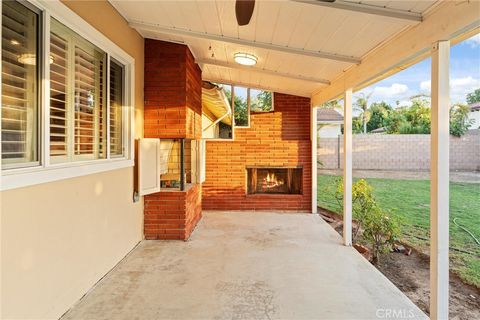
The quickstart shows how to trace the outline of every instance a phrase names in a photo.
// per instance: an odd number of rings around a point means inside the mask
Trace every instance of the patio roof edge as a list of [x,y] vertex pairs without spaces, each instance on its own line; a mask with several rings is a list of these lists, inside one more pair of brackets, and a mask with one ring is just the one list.
[[439,40],[453,40],[464,39],[463,33],[473,34],[479,31],[480,25],[480,19],[477,14],[480,10],[480,2],[476,1],[458,3],[451,0],[440,4],[430,14],[425,17],[423,22],[416,25],[388,41],[372,53],[364,58],[361,63],[348,69],[328,86],[317,91],[312,94],[312,106],[317,106],[342,95],[346,89],[351,88],[358,90],[368,85],[400,71],[430,55],[431,44]]

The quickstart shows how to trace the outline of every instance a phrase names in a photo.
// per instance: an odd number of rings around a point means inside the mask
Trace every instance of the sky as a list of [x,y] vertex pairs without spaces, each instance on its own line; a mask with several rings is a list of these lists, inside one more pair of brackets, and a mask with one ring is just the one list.
[[[428,58],[400,72],[355,93],[354,97],[371,94],[369,99],[369,103],[384,101],[394,107],[396,106],[398,100],[400,106],[407,106],[411,104],[410,97],[419,94],[430,94],[431,63],[431,59]],[[451,103],[466,103],[466,95],[476,89],[480,88],[480,33],[452,47],[450,54],[450,93]]]

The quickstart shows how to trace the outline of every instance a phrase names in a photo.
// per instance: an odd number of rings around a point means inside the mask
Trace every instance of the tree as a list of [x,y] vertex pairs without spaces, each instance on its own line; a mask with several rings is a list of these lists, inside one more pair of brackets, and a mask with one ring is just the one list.
[[[475,120],[469,119],[468,115],[471,109],[466,105],[458,104],[451,107],[450,112],[450,134],[459,137],[466,133],[472,124]],[[479,91],[480,94],[480,90]]]
[[373,103],[370,107],[370,119],[367,125],[367,132],[380,128],[387,126],[387,121],[391,114],[394,109],[384,101],[377,103]]
[[256,96],[252,95],[252,89],[250,92],[250,99],[251,97],[250,105],[251,111],[256,112],[267,112],[272,110],[272,93],[267,91],[260,91]]
[[321,105],[319,108],[326,109],[342,109],[343,111],[343,106],[341,105],[337,99],[335,99],[328,101]]
[[362,93],[361,96],[357,97],[355,102],[354,105],[354,109],[361,113],[360,114],[360,115],[362,122],[363,133],[367,133],[367,124],[370,118],[370,114],[369,110],[368,101],[373,92],[370,93],[366,95]]
[[359,134],[363,132],[362,123],[362,118],[360,117],[353,117],[352,120],[352,133],[357,134]]
[[[248,112],[247,101],[236,95],[234,95],[234,115],[235,125],[242,126],[247,126],[248,124]],[[224,87],[224,93],[230,103],[231,100],[231,91],[225,88]]]
[[467,94],[466,100],[468,104],[473,104],[479,102],[480,102],[480,88],[475,90],[474,91],[474,92]]
[[408,107],[397,108],[391,112],[389,117],[385,121],[386,125],[385,126],[388,133],[399,134],[430,134],[431,116],[431,112],[428,100],[415,97],[412,102],[412,106]]

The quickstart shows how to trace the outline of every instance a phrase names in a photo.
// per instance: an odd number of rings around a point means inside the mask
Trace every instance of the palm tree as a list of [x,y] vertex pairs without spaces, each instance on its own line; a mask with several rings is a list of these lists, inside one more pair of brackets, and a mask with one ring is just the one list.
[[367,133],[367,124],[370,119],[370,117],[369,106],[368,101],[371,96],[373,92],[370,92],[370,93],[366,95],[362,92],[360,96],[356,97],[356,100],[353,107],[356,111],[360,112],[360,116],[362,121],[363,133]]

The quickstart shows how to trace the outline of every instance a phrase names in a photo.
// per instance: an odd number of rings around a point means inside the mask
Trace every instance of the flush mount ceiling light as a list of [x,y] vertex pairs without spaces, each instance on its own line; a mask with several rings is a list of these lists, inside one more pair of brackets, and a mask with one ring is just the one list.
[[251,66],[255,65],[257,62],[257,57],[254,55],[246,53],[235,53],[234,58],[235,62],[242,65]]

